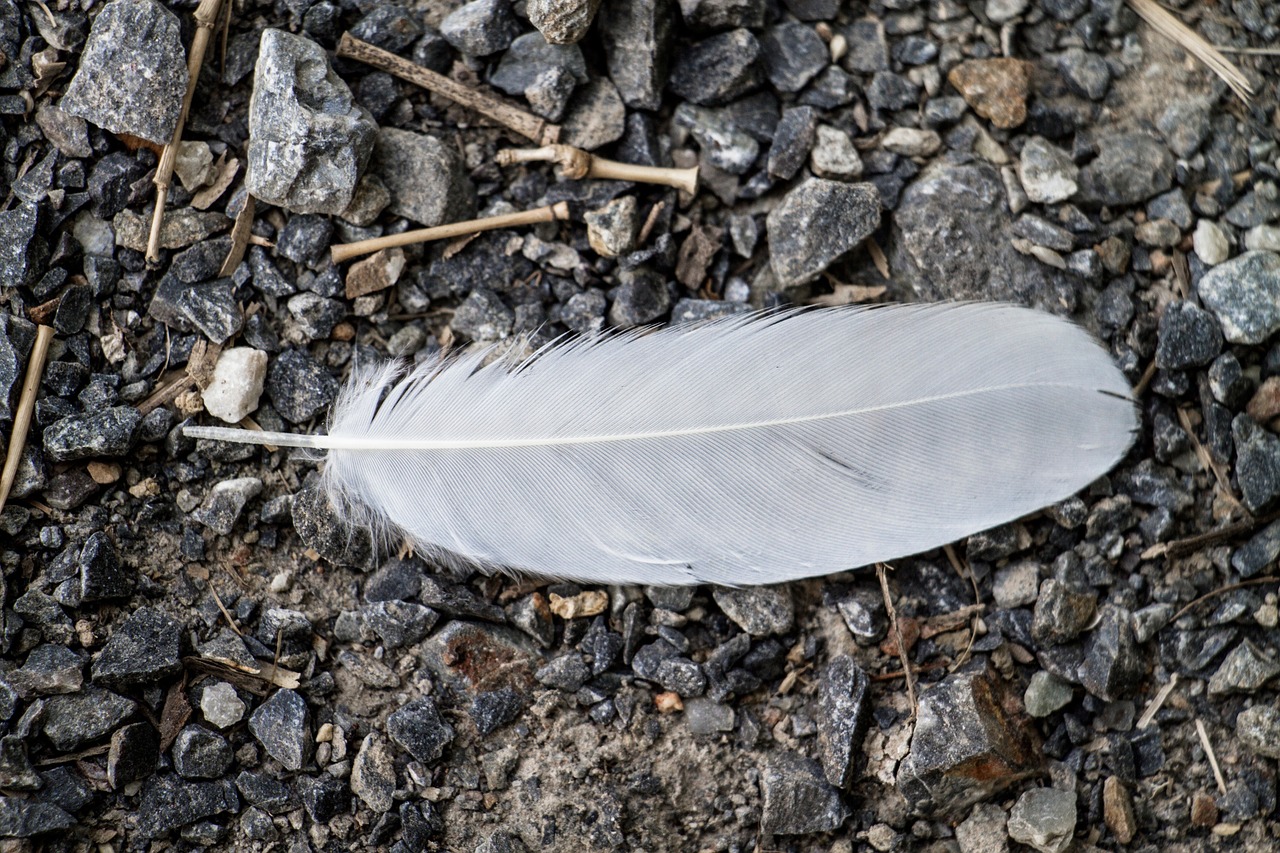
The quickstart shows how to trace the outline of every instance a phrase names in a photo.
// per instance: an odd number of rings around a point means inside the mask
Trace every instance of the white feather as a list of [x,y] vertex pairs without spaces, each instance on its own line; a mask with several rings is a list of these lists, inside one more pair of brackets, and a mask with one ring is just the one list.
[[[1049,315],[1008,305],[965,304],[829,310],[747,316],[707,324],[557,343],[519,365],[481,352],[421,367],[400,379],[394,366],[352,379],[333,407],[330,432],[298,443],[329,449],[323,478],[338,506],[365,507],[368,522],[392,525],[426,551],[448,551],[474,563],[591,582],[661,584],[764,584],[829,573],[929,550],[1065,499],[1109,470],[1129,448],[1137,424],[1128,384],[1105,352],[1076,325]],[[218,431],[192,427],[187,434],[226,438]]]

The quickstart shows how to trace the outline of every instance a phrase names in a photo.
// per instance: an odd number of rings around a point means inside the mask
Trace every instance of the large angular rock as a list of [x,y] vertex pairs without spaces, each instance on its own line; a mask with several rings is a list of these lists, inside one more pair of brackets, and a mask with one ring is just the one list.
[[951,675],[921,696],[916,727],[913,735],[910,754],[899,767],[896,785],[914,812],[929,816],[959,816],[971,805],[984,800],[1020,780],[1040,773],[1042,764],[1039,744],[1028,720],[1014,710],[1018,703],[1002,680],[983,669]]
[[1261,344],[1280,328],[1280,254],[1267,251],[1251,251],[1216,266],[1203,275],[1197,285],[1197,291],[1203,302],[1217,317],[1225,337],[1230,343],[1247,344]]
[[784,752],[771,758],[761,771],[762,800],[761,829],[767,833],[780,834],[800,834],[828,831],[838,828],[849,814],[849,809],[842,799],[838,790],[826,782],[817,763],[793,753]]
[[340,214],[350,205],[359,178],[373,148],[377,128],[370,114],[354,100],[348,87],[331,69],[323,49],[310,40],[275,29],[263,30],[249,111],[249,140],[246,188],[259,199],[298,213]]
[[473,218],[476,207],[476,192],[466,172],[461,158],[454,147],[432,136],[397,129],[383,128],[377,134],[373,168],[386,185],[391,194],[390,211],[426,227]]
[[600,32],[605,51],[609,74],[624,102],[631,108],[655,110],[660,106],[669,68],[671,49],[671,22],[674,16],[669,0],[611,0],[602,8]]
[[893,251],[890,266],[912,289],[916,297],[925,301],[980,299],[1017,302],[1059,313],[1075,305],[1074,284],[1063,274],[1017,252],[1010,243],[1012,222],[1004,204],[1005,192],[998,170],[985,163],[955,164],[941,160],[924,171],[903,193],[893,219]]
[[853,249],[879,227],[881,210],[880,195],[875,186],[867,183],[853,184],[816,178],[807,180],[790,191],[783,200],[768,216],[766,222],[771,252],[771,266],[779,284],[785,288],[808,282],[816,278],[839,257]]
[[820,679],[818,727],[821,761],[827,782],[839,788],[847,790],[853,779],[856,755],[861,748],[862,740],[870,721],[871,707],[868,676],[850,656],[840,655],[831,660]]
[[1086,204],[1116,206],[1140,203],[1169,189],[1172,184],[1175,162],[1173,154],[1159,141],[1145,133],[1129,133],[1098,140],[1099,156],[1082,168],[1079,177],[1079,200]]
[[178,17],[156,0],[113,0],[95,17],[78,69],[59,105],[63,111],[83,118],[114,133],[135,135],[162,145],[170,141],[180,113],[188,81],[187,61]]

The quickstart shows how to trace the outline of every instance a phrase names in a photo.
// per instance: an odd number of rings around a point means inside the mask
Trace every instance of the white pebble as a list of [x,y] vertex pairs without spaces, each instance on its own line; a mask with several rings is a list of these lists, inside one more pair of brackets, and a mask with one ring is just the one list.
[[267,369],[268,358],[266,353],[247,347],[236,347],[224,351],[216,364],[210,384],[201,394],[206,410],[212,415],[227,423],[237,423],[257,408]]
[[913,157],[922,156],[929,156],[937,152],[941,147],[941,139],[935,131],[903,127],[895,127],[882,137],[881,144],[884,149],[903,156]]
[[226,682],[220,681],[204,688],[200,702],[201,710],[207,722],[219,728],[226,728],[240,722],[247,708],[246,704],[239,698],[233,686]]
[[1230,249],[1230,244],[1226,235],[1221,228],[1211,220],[1201,219],[1197,224],[1193,237],[1193,247],[1196,254],[1203,262],[1211,266],[1222,263],[1229,257]]
[[1263,224],[1250,229],[1245,236],[1245,248],[1250,251],[1260,250],[1271,251],[1280,251],[1280,227],[1273,225]]

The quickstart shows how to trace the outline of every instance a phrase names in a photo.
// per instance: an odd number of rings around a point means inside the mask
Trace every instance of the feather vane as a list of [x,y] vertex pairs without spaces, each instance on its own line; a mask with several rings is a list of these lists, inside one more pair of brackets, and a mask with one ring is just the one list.
[[[964,304],[833,309],[736,317],[703,325],[558,342],[519,364],[482,352],[424,365],[403,376],[395,365],[353,377],[332,409],[329,434],[285,442],[277,433],[255,439],[328,449],[323,479],[337,505],[367,513],[365,521],[398,529],[427,552],[447,552],[483,566],[603,583],[750,585],[819,575],[926,551],[1063,500],[1109,470],[1127,452],[1136,428],[1136,412],[1125,377],[1086,332],[1066,320],[1012,305]],[[187,428],[195,437],[228,438],[234,430]]]

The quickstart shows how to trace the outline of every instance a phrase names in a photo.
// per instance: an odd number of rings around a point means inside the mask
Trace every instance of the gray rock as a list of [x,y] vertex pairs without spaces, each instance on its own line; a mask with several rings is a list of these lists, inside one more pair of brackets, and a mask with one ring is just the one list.
[[1076,792],[1045,788],[1032,788],[1021,795],[1010,812],[1008,823],[1009,836],[1017,842],[1028,845],[1043,853],[1063,853],[1072,843],[1077,819]]
[[587,82],[588,78],[585,62],[581,50],[576,44],[550,43],[539,33],[528,33],[515,39],[502,56],[497,68],[489,79],[490,85],[510,95],[527,95],[529,89],[538,85],[543,76],[549,72],[558,70],[569,73],[573,85]]
[[761,830],[766,833],[786,835],[822,832],[837,829],[850,813],[838,790],[827,783],[817,762],[790,752],[782,752],[771,756],[761,771],[760,778],[762,797]]
[[[0,422],[8,422],[12,420],[27,360],[35,338],[35,325],[25,319],[5,313],[0,313]],[[16,287],[22,284],[20,279],[7,277],[5,255],[9,247],[5,242],[4,219],[10,212],[0,213],[0,280],[6,285]],[[19,244],[13,247],[20,251],[23,247]]]
[[157,764],[160,760],[160,733],[148,722],[133,722],[133,724],[119,727],[111,737],[111,744],[106,755],[106,778],[116,790],[130,783],[135,783],[155,774]]
[[1280,519],[1268,525],[1252,537],[1232,554],[1231,565],[1243,578],[1249,578],[1258,574],[1280,556]]
[[[329,218],[317,215],[299,214],[290,217],[279,235],[275,250],[278,255],[300,264],[316,267],[328,262],[328,248],[333,236],[333,225]],[[331,296],[336,294],[332,293],[324,293],[320,295]],[[312,289],[317,290],[316,284],[312,284]]]
[[1054,204],[1066,200],[1077,192],[1079,169],[1071,159],[1069,154],[1041,137],[1033,137],[1026,142],[1020,155],[1019,176],[1028,198],[1033,202],[1043,204]]
[[1029,681],[1023,700],[1027,713],[1034,718],[1044,718],[1069,704],[1073,697],[1073,691],[1071,685],[1046,671],[1042,670],[1036,672]]
[[1078,197],[1084,204],[1111,206],[1120,206],[1138,204],[1169,189],[1172,184],[1175,161],[1169,150],[1155,139],[1143,133],[1135,132],[1097,140],[1099,156],[1082,168],[1079,178],[1080,189]]
[[293,295],[286,304],[289,314],[298,324],[299,329],[308,340],[316,341],[328,338],[337,324],[346,316],[347,310],[345,303],[340,301],[323,297],[311,292],[304,292]]
[[1090,624],[1096,611],[1097,595],[1091,589],[1078,590],[1056,578],[1048,578],[1040,584],[1039,592],[1035,602],[1031,627],[1032,637],[1036,642],[1044,646],[1055,646],[1070,642],[1080,635]]
[[859,645],[870,645],[878,642],[886,636],[888,623],[882,598],[879,594],[867,589],[855,589],[846,594],[840,596],[835,602],[836,607],[850,633]]
[[747,313],[751,310],[750,306],[744,303],[734,303],[718,300],[682,298],[671,308],[671,325],[703,322],[737,314]]
[[247,503],[261,493],[263,486],[262,481],[253,477],[245,477],[219,482],[210,490],[202,504],[191,516],[193,520],[220,535],[229,535]]
[[221,279],[211,282],[196,284],[184,282],[175,275],[166,274],[159,283],[148,310],[151,316],[168,326],[183,331],[200,331],[214,343],[222,344],[241,331],[244,325],[244,314],[235,297],[232,279]]
[[31,204],[20,204],[0,214],[0,283],[7,287],[25,287],[32,283],[45,272],[44,265],[49,249],[38,231],[40,227],[40,206]]
[[1251,229],[1280,218],[1280,202],[1275,183],[1268,181],[1261,181],[1255,185],[1253,189],[1243,195],[1225,214],[1225,219],[1230,223],[1240,228]]
[[[920,696],[918,716],[908,757],[898,766],[897,785],[913,812],[924,815],[960,815],[971,805],[1041,771],[1042,761],[1038,740],[1026,721],[1010,712],[1017,700],[1007,695],[1008,687],[996,676],[981,670],[952,674]],[[982,767],[979,773],[968,768]]]
[[798,22],[787,22],[772,27],[765,31],[760,41],[760,52],[769,81],[776,90],[789,93],[798,92],[830,62],[830,52],[827,45],[812,27]]
[[310,715],[306,702],[301,695],[290,689],[279,689],[250,716],[248,728],[269,755],[289,770],[298,771],[310,760],[313,741],[310,725]]
[[729,619],[755,638],[788,633],[794,625],[794,606],[789,585],[769,587],[745,587],[741,588],[715,587],[712,592],[713,599]]
[[591,674],[580,654],[571,652],[553,659],[536,671],[535,676],[540,683],[570,693],[576,692],[587,680]]
[[404,6],[392,3],[375,6],[351,27],[350,31],[353,36],[390,52],[399,53],[423,35],[423,27]]
[[1202,301],[1217,317],[1227,341],[1240,344],[1262,344],[1280,328],[1280,254],[1266,251],[1251,251],[1217,265],[1203,275],[1197,284],[1197,291]]
[[1145,656],[1133,637],[1131,613],[1121,608],[1109,605],[1102,608],[1100,620],[1086,642],[1085,657],[1080,669],[1080,682],[1090,693],[1106,701],[1116,701],[1131,696],[1146,673]]
[[78,68],[59,105],[63,111],[83,118],[114,133],[135,135],[162,145],[170,141],[182,107],[188,80],[186,53],[178,17],[156,0],[113,0],[94,19]]
[[1106,59],[1098,54],[1074,46],[1058,57],[1058,66],[1069,89],[1076,94],[1094,101],[1100,100],[1105,96],[1111,81],[1111,71]]
[[328,407],[336,395],[338,387],[336,380],[304,350],[290,349],[274,358],[267,374],[265,389],[275,408],[286,421],[296,424],[307,422]]
[[[64,646],[45,644],[38,646],[30,652],[23,666],[7,674],[8,683],[21,699],[28,701],[38,696],[72,693],[80,689],[83,682],[83,662],[79,655]],[[46,596],[50,604],[57,608],[56,602]],[[19,601],[28,597],[35,590],[30,590]],[[22,611],[15,604],[15,610],[22,616]]]
[[107,642],[91,670],[94,683],[114,689],[124,690],[155,684],[181,672],[180,647],[180,626],[161,612],[149,607],[142,607],[135,611],[120,624]]
[[663,90],[666,84],[670,64],[672,11],[670,0],[611,0],[601,9],[599,30],[605,52],[609,75],[624,103],[634,109],[656,110],[661,106]]
[[890,266],[897,271],[918,298],[927,301],[978,299],[1018,302],[1061,313],[1075,302],[1075,286],[1067,276],[1017,252],[1010,243],[1011,221],[1004,207],[1005,191],[997,169],[984,163],[955,164],[940,160],[928,168],[904,190],[893,219],[893,247]]
[[589,151],[616,141],[622,137],[625,131],[626,110],[617,88],[609,80],[596,79],[579,88],[570,100],[561,127],[561,142]]
[[125,598],[133,592],[137,575],[120,561],[114,545],[104,532],[96,532],[87,539],[78,557],[79,575],[78,604]]
[[1280,760],[1280,710],[1268,704],[1259,704],[1244,710],[1237,716],[1235,729],[1237,737],[1248,749],[1261,756]]
[[838,655],[831,660],[822,674],[819,687],[818,730],[821,762],[826,780],[835,787],[847,790],[854,779],[855,759],[861,749],[862,741],[871,720],[871,706],[868,676],[848,655]]
[[474,0],[454,10],[441,21],[440,34],[460,52],[472,57],[484,57],[508,48],[521,29],[508,0]]
[[955,827],[955,837],[960,853],[1008,853],[1009,849],[1007,830],[1007,815],[1004,809],[995,804],[979,803],[974,807],[969,816]]
[[432,136],[390,128],[383,128],[378,132],[373,167],[386,185],[391,194],[390,211],[427,227],[473,218],[476,207],[475,189],[463,168],[462,159],[454,147]]
[[1214,317],[1193,303],[1179,301],[1167,305],[1160,319],[1156,363],[1161,368],[1167,370],[1183,370],[1205,366],[1214,360],[1222,349],[1223,339],[1219,324]]
[[736,28],[761,28],[765,21],[766,3],[762,0],[679,0],[681,16],[688,27],[696,31],[720,30]]
[[643,325],[657,321],[670,310],[671,302],[665,278],[657,273],[642,267],[632,270],[622,270],[617,275],[618,285],[608,316],[611,325],[622,327]]
[[11,838],[29,838],[53,832],[62,832],[70,829],[76,825],[76,819],[70,814],[54,804],[10,796],[0,796],[0,837]]
[[889,69],[889,53],[884,24],[881,20],[869,16],[854,21],[844,29],[848,47],[848,51],[842,61],[844,68],[851,72],[871,74]]
[[367,110],[356,104],[347,85],[333,72],[323,48],[306,38],[270,28],[263,31],[249,110],[249,139],[246,187],[254,197],[299,213],[341,214],[352,201],[358,180],[372,150],[377,128]]
[[350,780],[351,789],[371,810],[380,814],[390,811],[394,803],[393,795],[396,787],[396,776],[392,754],[384,737],[379,732],[370,732],[363,740],[352,764]]
[[469,709],[469,713],[479,733],[483,738],[516,719],[524,709],[525,697],[510,688],[503,688],[495,691],[484,691],[476,694]]
[[1261,427],[1246,414],[1240,414],[1233,419],[1231,427],[1236,453],[1236,474],[1245,507],[1255,515],[1268,512],[1280,504],[1280,438]]
[[124,456],[132,449],[136,432],[142,420],[141,414],[131,406],[117,406],[95,414],[85,415],[76,415],[59,420],[44,430],[44,451],[49,460],[61,462],[100,456]]
[[224,737],[199,725],[188,725],[180,731],[172,746],[173,769],[181,776],[188,779],[214,779],[223,775],[231,765],[233,758],[231,746]]
[[602,292],[596,289],[591,289],[572,296],[564,305],[559,319],[574,332],[584,335],[598,333],[603,326],[607,303],[606,298]]
[[527,14],[531,23],[536,27],[546,43],[560,45],[576,43],[584,37],[589,29],[601,4],[601,0],[530,0],[527,6]]
[[43,731],[58,751],[69,752],[104,737],[131,716],[137,709],[136,703],[129,699],[96,687],[89,686],[77,693],[54,696],[45,701]]
[[682,657],[675,657],[664,660],[659,664],[656,676],[657,681],[666,689],[686,698],[698,697],[704,693],[706,688],[706,677],[697,663]]
[[1280,664],[1264,655],[1250,641],[1246,640],[1235,647],[1227,656],[1208,682],[1208,691],[1210,695],[1223,695],[1233,693],[1254,693],[1280,673]]
[[1189,158],[1193,156],[1207,137],[1211,129],[1209,104],[1203,100],[1190,100],[1176,99],[1165,110],[1156,123],[1170,149],[1180,158]]
[[760,64],[761,45],[750,31],[740,28],[712,36],[689,46],[676,57],[672,67],[668,87],[678,96],[694,103],[707,106],[724,104],[760,87],[764,80]]
[[815,178],[804,181],[787,193],[782,202],[769,213],[766,223],[771,253],[771,267],[780,286],[791,287],[815,279],[837,259],[857,246],[879,226],[881,209],[879,192],[873,185],[865,183],[852,184]]
[[349,526],[330,501],[318,475],[313,472],[304,481],[302,489],[296,494],[290,510],[291,521],[300,538],[309,547],[314,549],[326,559],[336,564],[368,569],[375,565],[372,540],[368,528]]
[[513,332],[515,321],[515,314],[496,293],[485,288],[477,288],[470,293],[456,311],[450,325],[454,331],[474,341],[487,342],[504,339]]
[[239,812],[241,803],[232,781],[191,782],[171,774],[153,776],[144,784],[138,806],[137,834],[140,839],[153,839],[161,837],[179,828],[218,814]]
[[734,175],[743,175],[752,168],[759,152],[759,143],[747,132],[738,128],[732,116],[721,110],[704,108],[687,103],[680,103],[672,117],[676,124],[689,130],[701,149],[704,157],[716,168]]
[[777,126],[768,154],[767,167],[770,176],[789,181],[805,163],[815,139],[818,120],[818,111],[809,105],[785,109]]
[[386,727],[388,736],[415,759],[429,765],[437,761],[444,753],[445,749],[455,736],[454,728],[441,717],[434,701],[429,697],[420,697],[411,701],[394,712],[387,718]]

